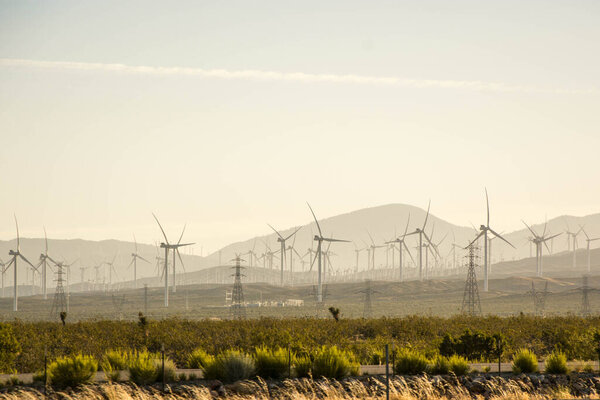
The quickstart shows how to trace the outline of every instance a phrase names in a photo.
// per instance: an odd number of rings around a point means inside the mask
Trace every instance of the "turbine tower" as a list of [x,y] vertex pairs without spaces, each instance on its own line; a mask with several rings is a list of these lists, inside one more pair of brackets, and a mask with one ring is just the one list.
[[489,201],[487,189],[485,189],[486,198],[487,216],[486,225],[480,225],[480,233],[476,237],[471,243],[472,244],[476,241],[483,236],[484,238],[484,292],[488,291],[489,268],[488,251],[488,232],[490,232],[495,236],[499,238],[514,248],[514,246],[508,241],[490,227],[490,222]]
[[386,243],[398,243],[399,263],[399,281],[404,281],[403,260],[403,250],[406,250],[414,264],[414,260],[410,251],[408,247],[405,242],[405,238],[407,235],[408,230],[410,221],[410,214],[409,212],[404,234],[400,237],[399,237],[392,241]]
[[[175,252],[180,260],[183,266],[183,262],[182,260],[178,248],[191,245],[196,243],[181,243],[181,240],[185,231],[185,225],[184,227],[177,243],[178,244],[173,244],[169,243],[167,236],[164,230],[157,217],[153,213],[153,216],[157,223],[166,241],[160,243],[160,247],[165,249],[164,266],[164,271],[163,269],[165,283],[164,292],[164,306],[168,307],[169,303],[168,280],[168,276],[169,272],[168,267],[168,260],[169,250],[173,250],[173,256],[174,260],[173,265],[173,281],[175,281]],[[175,293],[176,287],[174,284],[173,289]]]
[[371,245],[369,245],[370,250],[371,262],[371,269],[374,270],[375,268],[375,257],[376,249],[386,247],[385,245],[375,245],[374,239],[371,235],[367,229],[367,233],[371,241]]
[[585,230],[584,230],[582,226],[581,229],[583,232],[586,238],[587,248],[587,272],[589,273],[591,270],[591,253],[590,246],[591,242],[598,240],[600,240],[600,237],[592,238],[589,237]]
[[48,299],[47,298],[47,276],[48,260],[55,263],[48,255],[48,244],[46,230],[44,226],[45,245],[45,249],[44,253],[41,253],[39,258],[41,260],[38,264],[37,268],[42,268],[42,289],[44,300]]
[[281,267],[280,276],[280,286],[283,286],[284,278],[284,268],[286,261],[286,247],[285,245],[287,240],[294,236],[301,228],[300,227],[294,230],[291,234],[284,238],[274,227],[269,224],[266,224],[278,235],[277,241],[280,243],[281,247],[280,253],[281,251],[280,263]]
[[9,250],[9,254],[12,258],[5,270],[8,270],[12,264],[14,273],[13,277],[14,281],[13,283],[14,287],[13,298],[13,310],[14,312],[18,311],[18,267],[17,269],[18,259],[20,258],[32,267],[35,268],[31,262],[20,253],[20,241],[18,225],[17,221],[16,216],[14,216],[16,228],[17,236],[16,240],[17,242],[17,250]]
[[523,223],[532,234],[531,242],[535,244],[536,248],[536,275],[540,278],[543,274],[543,267],[542,263],[543,259],[543,250],[542,243],[547,249],[549,253],[550,251],[546,242],[560,235],[561,233],[556,234],[551,236],[546,236],[547,222],[544,226],[544,229],[542,235],[538,235],[524,220]]
[[[579,230],[575,232],[570,231],[570,229],[568,223],[567,224],[567,229],[566,231],[568,238],[572,238],[573,255],[572,264],[572,269],[576,269],[577,260],[576,259],[576,252],[578,248],[577,236],[582,232],[583,228],[581,225]],[[570,251],[570,247],[569,245],[569,249]]]
[[429,214],[431,201],[429,201],[428,207],[425,219],[422,228],[416,228],[413,232],[403,235],[406,236],[412,235],[417,233],[419,237],[418,245],[419,255],[419,279],[423,281],[423,249],[424,245],[423,240],[423,235],[430,246],[432,244],[430,239],[425,232],[425,229],[427,222]]
[[[314,241],[318,241],[317,248],[317,255],[316,259],[318,260],[318,275],[317,298],[317,303],[322,303],[323,299],[322,274],[322,242],[351,242],[347,240],[328,238],[324,237],[321,229],[317,219],[313,210],[309,203],[307,203],[313,217],[317,226],[319,234],[314,236]],[[312,270],[312,263],[311,268]],[[314,258],[313,261],[314,264]]]
[[132,267],[130,266],[133,265],[134,281],[134,287],[136,290],[137,286],[137,260],[138,258],[143,261],[149,264],[150,264],[150,262],[138,254],[138,250],[137,243],[135,236],[136,235],[133,235],[134,239],[135,252],[131,254],[132,259],[128,267]]

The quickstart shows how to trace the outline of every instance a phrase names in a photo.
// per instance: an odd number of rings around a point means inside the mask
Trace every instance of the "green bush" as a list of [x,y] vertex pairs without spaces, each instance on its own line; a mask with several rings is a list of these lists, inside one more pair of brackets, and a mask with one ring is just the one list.
[[324,346],[315,353],[312,368],[313,377],[322,377],[339,379],[346,376],[359,374],[360,366],[357,362],[355,362],[352,355],[345,351],[338,349],[337,346]]
[[113,381],[118,381],[120,376],[120,371],[127,369],[129,353],[119,350],[108,350],[104,355],[100,364],[100,367],[105,374],[108,380]]
[[204,370],[208,364],[214,363],[214,357],[206,352],[200,348],[196,348],[190,355],[188,359],[188,368],[195,369],[199,369]]
[[567,361],[566,355],[562,352],[558,350],[555,350],[546,358],[545,363],[545,372],[549,374],[565,374],[568,372]]
[[[169,358],[165,356],[164,365],[164,370],[165,382],[173,382],[177,380],[176,367],[174,361]],[[159,353],[154,359],[154,363],[157,373],[157,381],[162,382],[163,380],[162,357]]]
[[9,373],[16,372],[14,366],[14,362],[21,351],[21,347],[14,334],[12,326],[6,323],[0,323],[0,373]]
[[534,353],[527,349],[521,349],[514,355],[512,369],[515,374],[522,373],[533,373],[538,371],[538,365],[537,358]]
[[294,369],[296,377],[300,378],[309,377],[311,373],[312,369],[312,360],[306,356],[301,357],[297,357],[295,361],[295,367]]
[[77,355],[59,358],[54,361],[48,366],[47,373],[50,384],[60,387],[75,387],[91,381],[98,368],[98,362],[92,357],[79,354]]
[[458,376],[465,375],[469,372],[470,367],[468,362],[466,358],[457,355],[453,355],[448,359],[449,367],[450,371],[454,373],[454,374]]
[[415,375],[423,373],[428,371],[428,359],[422,354],[416,351],[409,349],[401,349],[396,357],[395,373],[402,375]]
[[429,372],[434,375],[447,375],[450,370],[450,364],[448,358],[444,357],[445,356],[437,355],[429,367]]
[[275,379],[280,379],[288,374],[289,366],[293,359],[289,360],[290,354],[289,356],[287,350],[280,348],[274,350],[263,347],[256,348],[254,354],[254,358],[256,369],[256,375],[266,379],[268,378]]
[[253,359],[248,355],[239,351],[230,350],[217,356],[214,361],[205,367],[204,375],[206,379],[217,379],[226,382],[233,382],[250,378],[255,374],[255,364]]
[[159,374],[156,367],[155,360],[156,356],[148,351],[142,351],[131,354],[128,360],[127,368],[129,372],[131,381],[139,385],[146,385],[155,382],[158,378]]

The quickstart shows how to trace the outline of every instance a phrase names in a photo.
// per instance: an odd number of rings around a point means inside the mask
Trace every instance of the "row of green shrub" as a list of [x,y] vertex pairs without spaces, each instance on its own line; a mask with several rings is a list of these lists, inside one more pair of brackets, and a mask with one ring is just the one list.
[[[190,355],[187,368],[203,370],[204,379],[216,379],[226,382],[232,382],[257,376],[267,379],[280,379],[286,377],[322,377],[339,379],[346,376],[359,374],[360,366],[350,353],[339,349],[335,346],[322,346],[315,354],[298,356],[287,350],[281,348],[271,349],[260,347],[250,354],[235,350],[228,350],[216,356],[212,356],[201,349],[197,349]],[[121,371],[127,371],[132,382],[142,385],[163,381],[163,362],[161,354],[144,351],[129,352],[118,350],[111,350],[105,353],[99,364],[93,356],[81,354],[59,358],[50,363],[47,370],[48,383],[61,387],[71,387],[90,382],[99,367],[105,374],[108,380],[116,381],[120,380]],[[178,379],[175,363],[166,356],[164,362],[164,381],[171,382]],[[43,380],[43,373],[37,373],[34,380]]]
[[[514,355],[512,369],[514,373],[533,373],[538,372],[538,361],[536,355],[528,349],[522,349]],[[554,350],[545,360],[545,373],[552,374],[565,374],[568,372],[567,359],[565,353],[559,350]]]
[[425,355],[417,351],[410,349],[402,349],[396,354],[395,373],[406,375],[414,375],[424,373],[429,373],[439,375],[449,374],[451,372],[457,375],[466,375],[469,371],[469,365],[467,360],[461,356],[453,355],[449,357],[438,355],[432,359],[428,359]]
[[[386,343],[395,343],[396,347],[410,347],[423,352],[431,359],[438,353],[448,357],[454,354],[473,360],[495,362],[498,358],[495,350],[490,352],[491,346],[496,344],[489,341],[490,336],[501,333],[506,341],[501,357],[503,361],[509,361],[520,348],[530,348],[538,357],[550,354],[555,348],[563,351],[569,360],[598,360],[598,340],[595,336],[600,328],[600,316],[585,318],[574,316],[553,316],[544,318],[527,315],[504,317],[495,316],[473,317],[460,315],[447,318],[428,316],[409,316],[401,318],[342,319],[338,322],[327,319],[303,318],[265,318],[240,321],[226,320],[189,320],[178,318],[166,318],[162,320],[124,321],[94,320],[77,322],[63,326],[54,322],[29,322],[14,320],[0,323],[0,340],[6,347],[0,346],[0,372],[32,372],[43,368],[44,352],[51,359],[79,352],[92,355],[100,360],[107,348],[159,351],[163,343],[167,345],[169,357],[179,365],[184,365],[190,353],[199,346],[211,354],[219,354],[229,349],[252,353],[256,347],[264,345],[270,348],[289,347],[297,354],[309,354],[324,345],[334,346],[352,352],[360,364],[376,364],[382,361],[382,350]],[[450,334],[444,346],[440,346],[446,333]],[[467,329],[472,331],[465,335]]]

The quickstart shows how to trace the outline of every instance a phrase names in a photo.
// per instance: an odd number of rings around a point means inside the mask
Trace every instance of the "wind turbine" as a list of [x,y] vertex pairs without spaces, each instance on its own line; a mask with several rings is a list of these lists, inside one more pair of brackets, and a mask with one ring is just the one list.
[[410,251],[408,247],[405,242],[405,236],[406,238],[410,220],[410,213],[409,213],[404,233],[401,237],[397,238],[394,240],[386,243],[398,243],[399,249],[398,248],[399,256],[399,280],[403,282],[403,248],[405,248],[414,264],[414,260]]
[[508,241],[490,227],[489,199],[488,196],[487,189],[485,189],[486,198],[486,202],[487,216],[486,225],[480,225],[480,233],[476,237],[467,247],[467,248],[477,241],[480,237],[484,236],[484,292],[488,291],[489,260],[488,259],[488,232],[490,232],[495,236],[499,238],[514,248],[514,246]]
[[590,246],[591,242],[598,240],[600,240],[600,237],[592,238],[590,238],[585,230],[584,230],[582,226],[581,229],[586,237],[587,247],[587,272],[590,272],[591,268],[591,261],[590,257],[591,253]]
[[578,249],[577,235],[578,236],[582,231],[584,226],[580,226],[580,229],[576,232],[571,232],[567,224],[567,234],[572,238],[573,248],[573,253],[572,268],[576,270],[576,264],[577,262],[576,257],[576,253]]
[[137,260],[138,258],[145,262],[150,264],[150,262],[141,256],[137,254],[138,252],[137,242],[134,234],[133,236],[134,240],[135,252],[131,254],[132,260],[128,266],[129,268],[133,263],[134,281],[134,288],[137,288]]
[[12,258],[5,270],[8,270],[12,264],[14,271],[14,280],[13,307],[13,311],[18,311],[18,267],[17,269],[18,259],[20,258],[32,267],[35,268],[31,262],[20,253],[20,241],[18,225],[17,221],[16,216],[14,216],[16,228],[17,236],[16,240],[17,242],[17,250],[9,250],[9,254]]
[[9,265],[10,264],[6,264],[1,258],[0,260],[0,264],[1,280],[2,292],[1,297],[4,298],[5,296],[5,274],[8,269]]
[[278,235],[277,241],[280,242],[281,248],[281,253],[280,262],[281,266],[280,277],[280,285],[283,286],[284,276],[284,267],[286,260],[286,248],[285,244],[287,240],[294,236],[301,228],[300,227],[294,230],[291,234],[284,238],[274,227],[269,224],[266,224]]
[[40,261],[38,264],[38,269],[41,265],[42,269],[42,288],[44,299],[45,301],[47,298],[47,276],[48,260],[55,262],[48,256],[48,247],[47,234],[44,226],[45,245],[45,249],[44,253],[41,253],[39,257]]
[[355,269],[355,273],[358,273],[359,261],[359,256],[360,252],[366,250],[366,248],[361,248],[360,250],[356,244],[357,243],[354,243],[356,259]]
[[108,289],[109,291],[112,290],[112,273],[114,270],[116,276],[117,274],[117,273],[114,267],[114,263],[117,255],[116,256],[116,253],[111,262],[104,262],[104,264],[108,266],[109,276],[109,280]]
[[424,231],[426,226],[429,214],[431,201],[429,203],[425,219],[423,224],[421,228],[416,228],[413,232],[403,235],[406,236],[417,234],[419,237],[418,245],[419,255],[419,279],[423,281],[423,250],[422,252],[423,246],[423,236],[425,236],[426,241],[430,244],[432,244],[430,239]]
[[[319,234],[314,236],[314,241],[318,241],[317,248],[318,270],[318,276],[317,299],[318,303],[322,303],[323,298],[322,283],[322,242],[330,242],[328,243],[337,242],[348,242],[350,241],[339,239],[329,238],[323,237],[322,231],[319,224],[314,212],[311,207],[309,203],[307,203],[313,217],[318,228]],[[311,268],[312,270],[312,263]]]
[[173,291],[176,292],[175,279],[176,274],[175,263],[175,253],[177,254],[183,266],[183,263],[178,248],[191,245],[196,243],[181,243],[181,240],[185,231],[185,224],[177,244],[170,244],[166,234],[156,215],[152,214],[158,225],[166,241],[160,243],[160,247],[165,249],[164,266],[165,287],[164,292],[164,306],[168,307],[168,267],[168,254],[169,250],[173,250]]
[[531,242],[535,244],[536,248],[536,275],[540,278],[543,274],[543,252],[542,243],[547,249],[549,253],[550,251],[546,242],[551,239],[560,235],[561,233],[556,234],[551,236],[546,236],[547,223],[545,223],[542,235],[538,235],[524,220],[523,223],[532,234]]
[[368,231],[367,229],[367,233],[371,241],[371,245],[369,246],[371,251],[370,250],[370,255],[372,258],[371,269],[375,270],[375,250],[378,248],[382,248],[387,246],[383,245],[375,245],[374,239]]

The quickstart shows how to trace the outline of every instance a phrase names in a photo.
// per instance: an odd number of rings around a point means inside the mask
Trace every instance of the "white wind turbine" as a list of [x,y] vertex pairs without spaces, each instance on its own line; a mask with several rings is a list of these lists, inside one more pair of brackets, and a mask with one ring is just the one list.
[[[322,303],[323,298],[322,283],[322,242],[330,242],[328,243],[337,242],[349,242],[351,241],[324,237],[321,229],[317,219],[313,210],[309,203],[307,203],[313,217],[317,226],[319,234],[314,236],[314,241],[318,241],[317,248],[317,255],[316,259],[318,259],[318,278],[317,295],[317,299],[318,303]],[[312,263],[311,268],[312,270]]]
[[400,237],[399,237],[394,240],[386,243],[398,243],[399,261],[399,281],[403,281],[404,278],[403,273],[403,250],[407,251],[414,264],[414,260],[410,251],[408,247],[405,242],[405,236],[406,238],[410,220],[410,214],[409,212],[404,234]]
[[572,268],[576,269],[577,260],[576,259],[576,253],[578,249],[578,247],[577,236],[582,232],[583,228],[581,225],[579,230],[575,232],[570,231],[570,229],[568,223],[565,224],[567,224],[567,228],[566,233],[568,237],[572,238],[573,251]]
[[39,261],[37,268],[42,267],[42,288],[44,300],[48,299],[47,298],[47,278],[48,260],[54,263],[54,260],[48,256],[48,247],[47,234],[44,226],[45,246],[45,252],[40,254]]
[[366,250],[366,248],[360,248],[360,250],[356,244],[357,243],[353,243],[355,248],[355,254],[356,258],[355,267],[355,273],[358,273],[359,263],[359,258],[360,252]]
[[139,259],[149,264],[150,264],[150,262],[138,254],[138,248],[136,239],[135,234],[133,235],[134,241],[134,246],[135,252],[131,253],[132,260],[128,266],[128,269],[132,264],[133,266],[133,272],[134,288],[137,288],[137,259]]
[[286,261],[286,241],[295,235],[301,228],[300,226],[291,233],[291,234],[284,238],[274,227],[269,224],[267,224],[278,236],[277,240],[281,246],[280,253],[281,251],[280,264],[281,268],[280,273],[280,285],[283,286],[284,276],[284,268]]
[[371,269],[375,269],[376,266],[375,261],[375,257],[376,249],[381,248],[388,247],[385,245],[375,245],[374,239],[371,235],[367,229],[367,233],[371,241],[371,245],[369,246],[370,250],[370,255],[372,259],[371,262]]
[[14,271],[13,283],[14,287],[13,298],[13,311],[18,311],[18,270],[17,266],[19,257],[33,268],[35,268],[31,262],[20,253],[20,239],[19,234],[18,223],[15,215],[15,221],[17,236],[16,240],[17,244],[17,250],[9,250],[9,254],[13,259],[7,264],[6,271],[12,266]]
[[426,226],[429,214],[431,201],[429,203],[428,208],[424,222],[421,228],[417,228],[412,232],[403,236],[407,236],[415,234],[419,236],[418,244],[419,258],[419,266],[418,264],[419,272],[419,280],[423,280],[423,250],[424,245],[423,240],[423,235],[430,246],[432,244],[430,239],[424,231]]
[[583,232],[586,238],[587,248],[587,272],[590,272],[591,268],[591,253],[590,246],[591,242],[598,240],[600,240],[600,237],[592,238],[590,238],[585,230],[584,230],[582,226],[581,229]]
[[160,247],[165,249],[164,266],[164,278],[165,282],[164,295],[164,306],[168,307],[169,296],[168,289],[168,276],[169,272],[168,267],[168,256],[169,250],[173,250],[173,291],[176,292],[175,279],[176,275],[175,260],[176,253],[183,265],[182,259],[178,249],[181,247],[188,246],[196,243],[181,243],[182,238],[185,231],[185,225],[179,238],[178,243],[174,244],[169,243],[167,236],[165,232],[156,215],[152,214],[158,225],[166,241],[160,243]]
[[508,241],[490,227],[489,199],[488,196],[487,189],[485,189],[486,198],[486,202],[487,216],[486,225],[480,225],[480,233],[476,237],[467,247],[467,248],[477,241],[480,237],[484,236],[484,292],[488,291],[489,268],[488,251],[488,232],[490,232],[495,236],[499,238],[514,248],[514,246]]
[[540,278],[543,274],[543,250],[542,243],[547,249],[549,253],[550,251],[546,242],[551,239],[560,235],[561,233],[556,234],[551,236],[546,236],[547,223],[545,223],[542,235],[538,235],[525,221],[522,221],[529,231],[532,233],[533,237],[530,239],[532,243],[534,243],[536,247],[536,275]]

